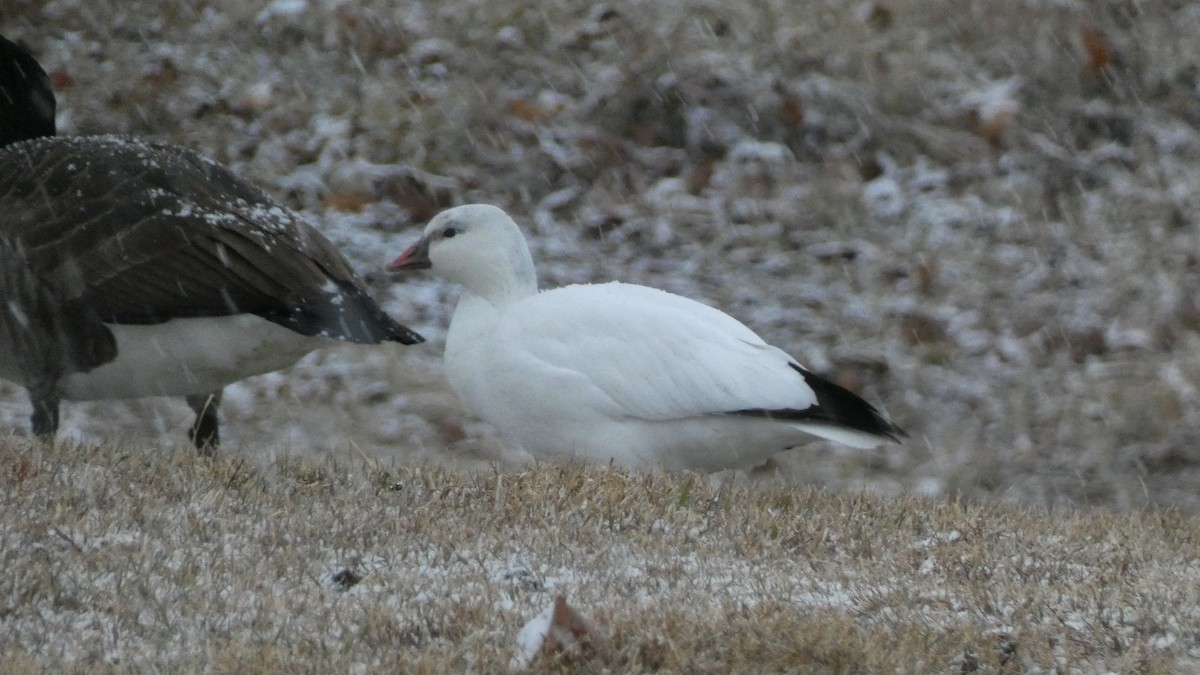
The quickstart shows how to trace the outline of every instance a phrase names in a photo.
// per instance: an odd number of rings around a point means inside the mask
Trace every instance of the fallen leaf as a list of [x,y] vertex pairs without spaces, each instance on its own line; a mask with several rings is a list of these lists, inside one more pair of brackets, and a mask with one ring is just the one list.
[[1102,70],[1111,64],[1113,59],[1113,53],[1108,41],[1102,33],[1092,28],[1081,31],[1081,39],[1088,57],[1088,67],[1095,71]]
[[329,193],[323,202],[326,207],[341,211],[354,212],[361,212],[365,206],[376,199],[364,196],[340,193]]
[[709,159],[695,166],[688,176],[687,183],[688,192],[693,195],[699,195],[710,183],[715,171],[717,161]]
[[74,83],[74,78],[64,69],[56,69],[49,73],[49,76],[53,86],[57,91],[71,87]]
[[890,7],[882,3],[874,3],[865,14],[865,19],[866,23],[876,30],[881,31],[888,29],[893,25],[894,19],[894,12]]
[[512,115],[522,120],[529,122],[537,122],[541,120],[542,116],[541,111],[534,105],[522,99],[515,99],[509,103],[509,110]]
[[794,96],[790,95],[784,95],[781,106],[781,116],[784,122],[793,127],[803,127],[805,122],[805,112],[804,107],[800,100]]

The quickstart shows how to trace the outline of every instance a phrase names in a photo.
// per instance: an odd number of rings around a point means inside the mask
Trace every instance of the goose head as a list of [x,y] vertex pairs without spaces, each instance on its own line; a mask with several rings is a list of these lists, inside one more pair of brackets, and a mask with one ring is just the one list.
[[501,209],[487,204],[472,204],[449,209],[438,214],[426,226],[420,239],[401,253],[388,267],[393,270],[428,269],[446,279],[463,285],[467,291],[498,305],[537,293],[536,275],[525,239],[516,223]]

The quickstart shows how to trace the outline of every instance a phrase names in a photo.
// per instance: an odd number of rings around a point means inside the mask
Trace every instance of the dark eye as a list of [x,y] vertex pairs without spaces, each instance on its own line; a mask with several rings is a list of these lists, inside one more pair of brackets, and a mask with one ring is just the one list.
[[444,229],[442,233],[444,238],[451,238],[458,234],[458,230],[452,226]]

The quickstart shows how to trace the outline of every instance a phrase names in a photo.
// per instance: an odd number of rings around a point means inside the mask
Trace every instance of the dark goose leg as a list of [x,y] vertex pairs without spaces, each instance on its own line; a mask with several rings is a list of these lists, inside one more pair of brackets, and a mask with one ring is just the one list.
[[218,410],[223,390],[218,390],[208,394],[190,395],[186,397],[186,401],[196,414],[196,418],[190,430],[190,438],[202,455],[212,455],[219,444],[219,429]]
[[33,410],[31,417],[32,434],[46,441],[52,441],[59,427],[59,408],[60,400],[56,390],[57,386],[55,380],[39,380],[30,384],[28,391]]

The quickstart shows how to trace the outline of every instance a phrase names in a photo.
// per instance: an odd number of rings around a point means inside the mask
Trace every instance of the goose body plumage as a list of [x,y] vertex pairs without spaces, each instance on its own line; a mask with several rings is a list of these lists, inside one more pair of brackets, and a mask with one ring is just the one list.
[[21,48],[0,36],[0,128],[5,129],[0,154],[0,377],[25,385],[31,394],[34,432],[47,436],[57,429],[59,399],[129,398],[153,395],[184,395],[198,414],[191,436],[202,447],[218,440],[216,413],[221,387],[243,378],[288,366],[312,350],[339,340],[369,344],[391,341],[412,345],[423,338],[389,317],[371,297],[345,258],[315,227],[218,163],[186,148],[121,136],[58,137],[53,134],[53,92],[41,66]]
[[765,342],[747,326],[719,310],[687,298],[648,287],[617,282],[575,285],[538,292],[532,260],[519,228],[503,211],[487,205],[469,205],[442,212],[429,223],[420,242],[399,256],[392,267],[425,267],[465,286],[446,337],[445,367],[448,379],[466,407],[538,457],[564,457],[636,467],[712,471],[753,466],[816,435],[861,449],[900,439],[905,433],[858,396],[809,372],[784,351]]

